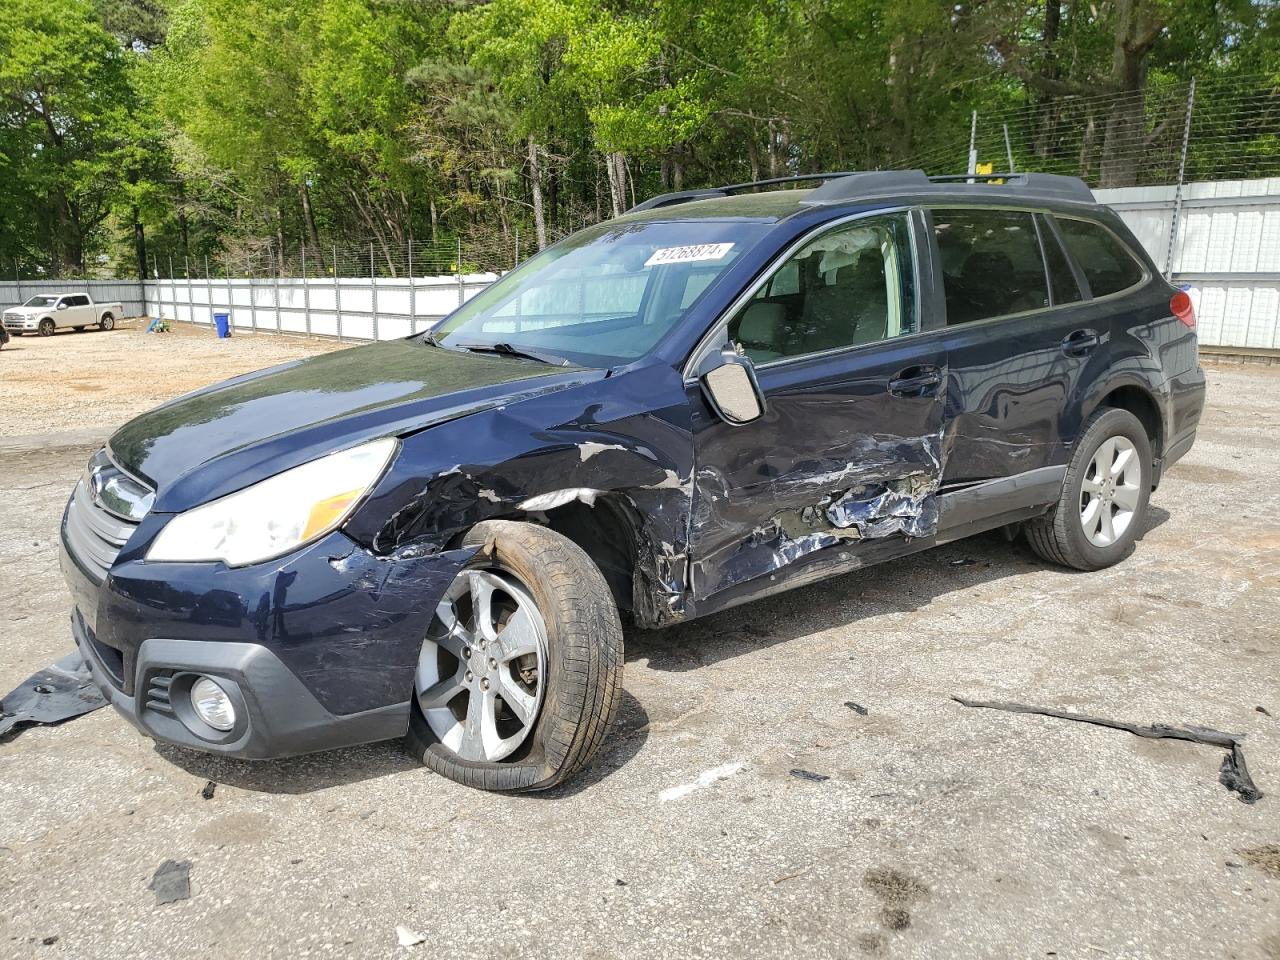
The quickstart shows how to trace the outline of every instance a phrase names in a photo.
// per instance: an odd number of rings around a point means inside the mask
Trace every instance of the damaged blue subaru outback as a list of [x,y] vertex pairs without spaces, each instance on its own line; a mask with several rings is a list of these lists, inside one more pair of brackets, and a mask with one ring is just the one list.
[[516,791],[552,788],[583,768],[603,741],[621,696],[624,621],[657,628],[998,527],[1024,537],[1045,560],[1092,571],[1120,561],[1143,532],[1151,491],[1193,443],[1204,397],[1191,298],[1165,281],[1128,229],[1077,180],[1037,174],[938,178],[905,171],[789,178],[815,187],[772,181],[664,195],[556,244],[503,277],[426,334],[330,353],[230,380],[172,401],[128,423],[91,459],[61,524],[62,567],[73,598],[73,638],[106,696],[138,729],[157,740],[235,757],[268,758],[400,737],[430,769],[475,788]]

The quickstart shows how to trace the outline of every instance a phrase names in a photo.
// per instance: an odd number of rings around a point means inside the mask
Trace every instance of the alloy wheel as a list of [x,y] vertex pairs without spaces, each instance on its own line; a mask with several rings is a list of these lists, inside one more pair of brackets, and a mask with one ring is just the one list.
[[440,602],[422,649],[415,677],[415,695],[428,725],[441,744],[465,761],[495,762],[508,756],[523,744],[533,729],[543,701],[546,678],[547,638],[546,626],[531,595],[517,577],[502,569],[472,569],[461,572]]
[[1143,470],[1136,446],[1125,436],[1113,436],[1104,441],[1095,453],[1082,482],[1080,500],[1080,522],[1088,542],[1097,547],[1109,547],[1124,535],[1133,520],[1139,504]]

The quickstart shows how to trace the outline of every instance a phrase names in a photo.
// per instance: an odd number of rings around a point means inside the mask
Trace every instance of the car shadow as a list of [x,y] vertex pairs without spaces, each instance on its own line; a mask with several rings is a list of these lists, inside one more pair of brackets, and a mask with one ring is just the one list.
[[[165,743],[156,743],[154,749],[161,758],[198,778],[248,791],[273,794],[299,795],[398,774],[424,770],[423,766],[405,751],[403,739],[274,760],[245,760],[204,753]],[[640,750],[648,736],[649,716],[638,700],[624,689],[615,722],[591,766],[566,784],[553,790],[528,796],[562,797],[572,795],[603,780],[630,761]]]
[[[684,673],[817,632],[848,625],[873,616],[918,611],[943,596],[1039,569],[1070,577],[1093,574],[1057,566],[1041,560],[1020,537],[1011,542],[999,530],[933,548],[914,555],[847,573],[685,623],[658,630],[628,629],[625,637],[627,661],[646,661],[651,669]],[[1167,510],[1151,505],[1139,539],[1171,518]]]

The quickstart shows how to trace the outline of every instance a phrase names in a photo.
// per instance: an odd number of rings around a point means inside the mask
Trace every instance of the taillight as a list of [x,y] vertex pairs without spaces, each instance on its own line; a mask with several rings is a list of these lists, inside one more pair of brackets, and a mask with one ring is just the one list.
[[1174,316],[1189,328],[1196,328],[1196,318],[1194,306],[1191,298],[1188,293],[1179,289],[1172,297],[1170,303],[1170,310]]

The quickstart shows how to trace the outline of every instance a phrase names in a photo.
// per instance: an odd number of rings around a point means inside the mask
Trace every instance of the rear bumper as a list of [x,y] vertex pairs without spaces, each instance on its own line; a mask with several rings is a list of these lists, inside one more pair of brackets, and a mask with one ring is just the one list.
[[[113,706],[141,731],[158,740],[213,753],[254,759],[286,756],[403,736],[407,729],[414,674],[422,642],[440,596],[474,551],[461,550],[402,560],[375,557],[337,532],[287,558],[254,567],[231,569],[219,564],[147,563],[136,558],[145,548],[130,541],[102,583],[80,565],[62,541],[61,564],[73,600],[72,635],[96,682]],[[189,689],[199,676],[213,677],[230,695],[239,718],[233,730],[222,734],[199,721],[190,708]]]

